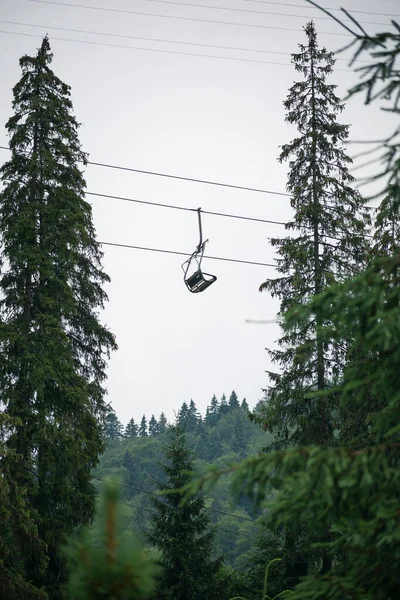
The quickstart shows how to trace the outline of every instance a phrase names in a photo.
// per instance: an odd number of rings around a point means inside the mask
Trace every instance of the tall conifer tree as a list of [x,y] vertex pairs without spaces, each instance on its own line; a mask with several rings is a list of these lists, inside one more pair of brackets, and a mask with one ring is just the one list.
[[154,436],[158,434],[159,432],[158,427],[158,423],[156,419],[155,418],[154,414],[150,417],[148,429],[149,436]]
[[104,431],[105,436],[108,441],[119,442],[123,437],[123,426],[114,411],[110,411],[106,416],[105,420]]
[[[351,160],[344,152],[343,145],[348,136],[349,126],[338,123],[337,117],[345,108],[335,93],[336,86],[326,82],[335,64],[333,53],[319,48],[314,24],[310,21],[305,28],[307,43],[291,58],[296,70],[303,78],[293,85],[285,102],[287,122],[298,127],[298,136],[291,142],[283,146],[279,161],[290,161],[287,189],[290,194],[294,217],[285,227],[292,235],[270,240],[277,252],[279,277],[264,282],[259,289],[268,291],[280,301],[280,314],[284,315],[293,307],[306,303],[312,297],[322,292],[329,284],[342,281],[360,271],[365,264],[367,255],[366,232],[370,222],[362,197],[351,186],[353,179],[348,169]],[[288,330],[284,325],[278,349],[269,351],[272,360],[282,371],[269,373],[270,385],[267,395],[265,418],[266,424],[280,444],[331,444],[333,435],[333,415],[332,398],[324,397],[312,398],[305,396],[311,391],[325,389],[340,377],[343,371],[348,349],[345,339],[341,344],[324,344],[324,329],[330,326],[321,313],[314,319],[303,323],[294,330]]]
[[[2,253],[0,316],[0,395],[6,412],[15,420],[7,441],[8,448],[21,458],[8,466],[15,482],[26,489],[32,515],[36,522],[39,537],[47,546],[48,565],[43,576],[36,554],[29,554],[23,543],[18,552],[28,578],[36,585],[45,585],[50,597],[60,598],[59,586],[65,577],[64,563],[58,551],[65,537],[78,527],[89,522],[94,512],[95,491],[91,483],[90,472],[103,448],[102,424],[107,410],[104,401],[107,357],[115,345],[114,336],[100,323],[98,314],[107,298],[102,286],[110,280],[101,267],[102,254],[95,238],[91,208],[84,198],[85,183],[80,166],[87,161],[78,139],[78,123],[73,115],[69,86],[63,83],[50,68],[52,57],[49,42],[46,36],[35,57],[25,56],[20,59],[22,77],[14,88],[13,115],[6,124],[10,139],[11,158],[0,168],[3,187],[0,197],[0,230]],[[21,543],[16,534],[15,544]]]
[[191,400],[189,404],[188,414],[187,421],[187,430],[191,432],[194,432],[197,428],[201,422],[201,416],[193,400]]
[[167,425],[167,419],[163,411],[160,415],[158,423],[158,427],[159,433],[163,433],[166,431]]
[[[267,453],[245,460],[239,468],[235,465],[235,493],[248,493],[260,505],[265,507],[266,491],[280,482],[279,489],[267,515],[269,527],[273,526],[279,535],[288,522],[319,531],[321,535],[330,526],[335,533],[330,545],[336,556],[332,571],[323,576],[315,570],[302,580],[288,597],[293,600],[316,599],[342,600],[346,598],[383,600],[399,597],[400,515],[398,507],[400,492],[399,464],[400,456],[399,438],[400,290],[400,262],[398,250],[380,254],[361,273],[339,285],[331,286],[303,307],[297,308],[287,318],[288,326],[296,327],[299,321],[310,322],[322,313],[333,325],[330,331],[334,343],[347,339],[349,329],[353,332],[354,345],[362,350],[362,359],[346,364],[342,383],[337,390],[342,407],[364,407],[371,397],[381,399],[380,411],[373,407],[367,419],[368,436],[360,441],[359,428],[355,429],[357,451],[351,443],[332,448],[320,447],[304,447],[276,453]],[[400,31],[398,23],[392,22],[392,28],[372,34],[365,33],[361,25],[355,26],[342,24],[347,33],[354,29],[355,58],[367,58],[362,79],[349,90],[349,95],[365,94],[365,105],[378,103],[382,109],[398,116],[400,105],[400,81],[398,75],[397,61],[400,57]],[[370,181],[377,182],[380,178],[397,214],[400,207],[400,138],[397,123],[393,134],[382,144],[381,153],[371,171]]]
[[133,418],[132,417],[128,423],[127,423],[124,434],[124,437],[128,439],[138,437],[139,432],[139,428],[137,424],[135,422]]
[[[279,158],[280,162],[290,161],[287,188],[294,213],[293,219],[286,225],[288,236],[271,240],[272,246],[276,249],[279,277],[264,282],[259,289],[268,291],[280,301],[280,314],[282,318],[290,310],[305,304],[325,290],[329,285],[342,282],[360,272],[366,265],[368,253],[367,230],[370,224],[369,214],[362,197],[352,186],[354,179],[347,169],[352,162],[343,149],[349,134],[349,127],[338,122],[337,118],[345,108],[335,93],[336,86],[328,83],[327,79],[332,73],[335,62],[332,52],[319,48],[314,23],[310,22],[305,27],[307,45],[300,45],[300,53],[292,55],[292,63],[303,78],[293,85],[284,104],[287,122],[297,127],[298,134],[292,142],[284,145]],[[277,447],[287,447],[291,445],[333,445],[340,425],[338,421],[337,395],[328,393],[330,388],[339,382],[353,348],[351,336],[334,343],[329,334],[332,323],[320,312],[313,319],[300,321],[295,329],[289,329],[284,322],[277,349],[268,351],[273,363],[279,367],[279,372],[269,372],[270,385],[266,393],[266,400],[262,413],[265,428],[272,433]],[[313,552],[310,545],[315,539],[313,531],[288,523],[284,533],[286,572],[292,574],[294,583],[307,573],[312,561],[316,569],[324,573],[331,568],[331,558],[324,552]],[[310,392],[325,391],[324,395],[311,396]],[[327,527],[323,541],[328,541],[330,534]]]
[[145,415],[143,415],[139,426],[139,437],[143,437],[141,438],[148,437],[148,435],[147,420]]
[[211,400],[210,406],[207,407],[205,421],[207,425],[213,426],[217,423],[219,416],[219,404],[217,399],[215,395],[214,394]]
[[152,519],[149,540],[161,551],[161,563],[164,569],[156,596],[156,600],[198,600],[218,598],[221,594],[216,577],[221,561],[213,559],[213,543],[214,533],[210,526],[209,518],[205,508],[204,499],[201,494],[191,497],[182,505],[183,493],[178,491],[190,482],[193,465],[190,451],[187,446],[186,437],[182,427],[177,425],[170,428],[170,439],[166,448],[167,463],[163,467],[167,483],[159,485],[159,489],[178,492],[166,495],[163,499],[153,498],[155,513]]
[[229,401],[229,405],[231,409],[236,409],[240,407],[240,406],[236,392],[233,390],[230,396]]

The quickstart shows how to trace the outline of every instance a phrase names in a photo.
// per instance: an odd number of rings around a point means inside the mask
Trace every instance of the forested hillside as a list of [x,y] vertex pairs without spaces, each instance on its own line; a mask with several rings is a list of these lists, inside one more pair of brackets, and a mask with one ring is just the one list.
[[[107,448],[94,472],[96,487],[100,491],[102,478],[118,475],[122,484],[121,500],[131,507],[129,511],[129,523],[134,531],[147,532],[153,508],[151,499],[157,484],[164,481],[162,465],[165,461],[164,451],[167,440],[166,421],[162,413],[158,419],[153,416],[142,418],[139,426],[131,419],[124,429],[115,413],[109,413],[106,424]],[[259,452],[268,443],[269,437],[259,426],[250,421],[248,414],[248,404],[244,398],[241,403],[233,390],[229,397],[223,395],[219,401],[214,395],[204,416],[200,415],[194,402],[183,403],[178,413],[177,421],[186,433],[188,445],[193,455],[195,471],[200,473],[206,471],[211,464],[223,466]],[[259,513],[254,513],[248,500],[244,497],[237,503],[233,502],[229,487],[230,478],[226,476],[220,480],[210,496],[205,499],[211,522],[216,525],[215,553],[224,557],[225,562],[239,570],[245,570],[245,556],[252,544],[258,528],[254,521]]]

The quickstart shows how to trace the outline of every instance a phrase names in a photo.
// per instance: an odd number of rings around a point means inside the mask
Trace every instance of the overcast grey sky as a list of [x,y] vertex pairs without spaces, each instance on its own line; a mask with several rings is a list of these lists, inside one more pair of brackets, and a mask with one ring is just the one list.
[[[285,193],[287,165],[278,165],[279,146],[294,138],[295,128],[285,124],[283,102],[292,83],[298,79],[289,57],[305,39],[302,27],[313,16],[321,44],[335,51],[349,41],[340,27],[302,0],[280,3],[245,0],[192,0],[169,2],[162,0],[72,0],[47,3],[29,0],[0,0],[0,59],[2,82],[0,121],[3,125],[11,114],[12,88],[21,76],[17,60],[24,54],[34,55],[43,35],[48,33],[54,54],[53,69],[71,87],[75,114],[81,124],[80,139],[92,161],[276,191]],[[182,281],[182,257],[104,246],[104,266],[112,280],[107,290],[110,300],[103,318],[116,335],[119,348],[109,364],[108,398],[122,421],[164,411],[170,420],[183,401],[193,399],[203,414],[214,392],[218,397],[234,389],[252,405],[261,397],[270,365],[265,347],[272,348],[280,332],[277,325],[246,325],[245,319],[274,319],[278,305],[266,294],[259,294],[258,287],[267,278],[275,276],[272,268],[204,260],[204,270],[218,275],[218,281],[202,294],[189,294]],[[86,171],[87,191],[275,220],[286,221],[291,215],[288,198],[90,166]],[[198,241],[196,214],[89,196],[99,240],[192,253]],[[205,237],[209,238],[206,254],[269,263],[275,259],[267,238],[285,233],[281,226],[207,216],[202,217]],[[376,108],[363,108],[361,96],[350,101],[340,120],[351,125],[351,139],[380,138],[391,129],[390,119]],[[400,14],[400,0],[346,0],[345,9],[379,14],[354,13],[370,32],[382,30],[392,14]],[[358,78],[343,59],[348,53],[341,54],[330,82],[337,84],[340,97]],[[251,48],[254,52],[202,47],[206,45]],[[344,5],[335,0],[320,1],[333,9]],[[6,131],[2,129],[0,145],[7,145]],[[128,36],[166,40],[171,42],[139,40]],[[188,56],[174,53],[212,55],[213,57]],[[1,151],[0,160],[6,160],[7,152]],[[225,60],[216,56],[247,60]]]

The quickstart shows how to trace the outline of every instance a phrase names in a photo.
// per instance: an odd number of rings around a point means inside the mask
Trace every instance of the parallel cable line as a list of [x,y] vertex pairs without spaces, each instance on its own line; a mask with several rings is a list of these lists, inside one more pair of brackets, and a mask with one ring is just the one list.
[[[172,0],[145,0],[149,2],[195,8],[202,8],[216,10],[254,14],[264,14],[270,16],[285,16],[295,18],[300,18],[305,19],[309,18],[315,20],[327,20],[332,22],[332,18],[319,16],[313,17],[309,17],[306,15],[297,15],[289,13],[270,12],[268,11],[252,10],[237,8],[213,6],[209,5],[195,4],[184,2],[179,2]],[[375,22],[360,22],[360,24],[371,25],[387,25],[387,23]],[[347,19],[343,22],[352,23],[352,20]],[[298,8],[307,8],[309,7],[298,6]]]
[[[143,488],[138,487],[126,484],[120,484],[119,485],[128,489],[132,489],[149,495],[156,496],[160,498],[164,497],[161,494],[147,490]],[[254,523],[255,521],[252,519],[224,511],[216,509],[206,507],[206,510],[213,511],[211,512],[216,512],[242,520],[246,520]],[[96,481],[102,482],[101,478],[95,477]]]
[[[180,41],[161,38],[152,38],[132,35],[128,35],[105,32],[59,27],[40,24],[41,25],[4,20],[0,20],[0,23],[7,24],[30,27],[42,27],[49,30],[53,29],[68,32],[96,35],[144,41],[164,43],[181,45],[195,47],[200,47],[225,50],[229,50],[262,54],[275,54],[283,56],[291,56],[291,53],[285,52],[229,46]],[[292,63],[278,63],[265,61],[265,64],[276,64],[280,65],[291,66]],[[351,58],[335,58],[335,60],[350,62]],[[364,61],[358,60],[358,62],[369,64],[368,61]],[[126,48],[137,49],[136,47],[130,46]],[[229,58],[236,59],[235,57],[220,57],[223,58]],[[145,50],[154,50],[146,48],[139,48]],[[212,58],[214,57],[210,55],[205,55]],[[351,71],[351,69],[344,69],[344,71],[348,70]],[[117,45],[116,47],[126,47]],[[75,40],[78,42],[82,40]]]
[[290,197],[290,194],[286,193],[267,190],[259,188],[254,188],[246,186],[242,186],[200,179],[157,172],[137,169],[133,168],[90,161],[88,161],[88,164],[103,167],[140,173],[150,175],[198,183],[228,188],[267,194]]
[[[107,8],[62,2],[56,2],[53,0],[30,0],[28,1],[45,4],[50,4],[58,6],[66,6],[74,8],[78,8],[127,14],[131,14],[175,20],[216,24],[240,27],[244,27],[260,29],[270,29],[299,32],[299,28],[286,28],[257,24],[248,24],[231,22],[208,19],[202,19],[191,17],[187,17],[172,15],[168,15],[149,13],[137,11]],[[345,37],[352,37],[348,34],[333,32],[320,32],[321,34],[334,35]]]
[[[281,7],[284,6],[299,8],[308,8],[307,6],[296,4],[290,4],[269,0],[245,0],[248,2],[263,4],[277,5]],[[368,11],[357,10],[348,9],[350,10],[347,12],[354,13],[371,15],[380,16],[385,16],[399,18],[400,16],[399,14],[384,13],[380,13]],[[324,7],[322,7],[326,10],[344,13],[340,8]]]
[[[218,523],[210,523],[211,528],[216,527],[217,531],[221,530],[232,533],[236,535],[250,539],[258,539],[256,536],[247,534],[240,531],[235,531],[222,526]],[[130,502],[120,501],[119,500],[119,504],[125,505],[130,507],[135,508],[149,512],[156,513],[156,510],[147,508],[132,504]],[[211,509],[206,509],[207,510],[213,510]]]
[[[88,161],[88,164],[96,166],[145,174],[149,175],[162,177],[209,185],[254,192],[288,197],[292,196],[287,193],[268,190],[260,188],[254,188],[246,186],[242,186],[209,180],[174,175],[170,174],[127,167],[116,165],[111,165],[111,164]],[[10,151],[10,148],[5,146],[0,146],[0,149]]]
[[[97,46],[132,50],[157,53],[178,55],[190,57],[195,57],[239,62],[257,64],[264,64],[291,67],[291,63],[281,63],[273,61],[258,60],[235,57],[228,57],[217,55],[195,53],[183,52],[171,50],[140,47],[117,44],[112,44],[104,42],[98,42],[87,40],[79,40],[52,36],[52,40]],[[0,30],[0,33],[4,34],[38,38],[38,35],[26,33]],[[344,69],[336,68],[335,71],[352,72],[352,69]],[[38,25],[34,26],[39,28],[42,26]]]
[[[197,212],[197,209],[148,201],[124,197],[105,194],[90,192],[86,191],[84,195],[90,195],[98,197],[113,199],[135,203],[178,210],[192,212]],[[286,222],[265,219],[232,214],[209,211],[201,209],[201,213],[210,215],[251,221],[270,224],[282,225],[286,225]]]
[[[140,170],[128,167],[124,167],[117,165],[113,165],[88,161],[88,164],[104,167],[130,171],[145,174],[181,180],[192,182],[225,187],[229,188],[262,193],[281,196],[292,197],[287,193],[279,192],[257,188],[252,188],[244,186],[237,186],[237,185],[198,179],[150,171]],[[173,205],[169,205],[125,197],[89,192],[84,192],[88,195],[103,197],[114,199],[151,205],[180,210],[195,211],[198,209],[192,209],[185,207],[180,207]],[[230,214],[226,213],[221,213],[210,211],[202,211],[203,213],[217,216],[247,220],[282,225],[286,225],[287,223],[279,221],[270,220]],[[0,146],[1,149],[9,151],[10,149],[5,146]],[[366,207],[372,210],[372,207]]]
[[[169,254],[184,256],[190,257],[193,254],[163,249],[159,249],[147,247],[138,246],[127,244],[109,242],[99,241],[98,243],[101,245],[113,246],[115,247],[132,249],[155,252]],[[250,265],[277,268],[276,264],[258,262],[254,261],[250,261],[238,259],[227,258],[223,257],[209,256],[204,255],[203,259],[218,260],[228,262]]]

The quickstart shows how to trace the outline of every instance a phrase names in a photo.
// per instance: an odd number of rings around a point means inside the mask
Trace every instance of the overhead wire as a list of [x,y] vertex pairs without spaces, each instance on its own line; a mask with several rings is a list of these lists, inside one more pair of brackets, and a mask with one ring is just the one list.
[[[53,0],[28,0],[31,2],[61,6],[65,6],[84,9],[129,14],[141,15],[151,17],[184,21],[218,24],[231,26],[252,28],[261,29],[269,29],[298,32],[299,28],[285,28],[260,24],[250,24],[230,22],[211,19],[202,19],[191,17],[187,17],[175,15],[167,15],[120,9],[93,6],[77,4],[73,4],[65,2],[57,2]],[[348,34],[335,32],[319,32],[322,34],[333,35],[345,37],[352,37]]]
[[[107,246],[114,247],[132,249],[167,254],[189,257],[193,254],[172,250],[140,246],[129,244],[124,244],[115,242],[103,241],[99,240],[98,243],[103,246]],[[203,255],[205,259],[242,264],[276,268],[277,264],[259,262],[255,261],[250,261],[225,257]],[[196,209],[187,209],[183,207],[176,207],[172,205],[164,205],[170,208],[177,208],[177,209],[194,211]],[[151,203],[157,206],[162,206],[161,203]],[[0,145],[0,149],[9,149]],[[147,201],[143,203],[150,204]],[[91,195],[99,195],[94,193]],[[219,216],[223,216],[221,212]]]
[[[162,495],[143,488],[126,484],[119,484],[125,488],[130,489],[144,493],[149,495],[156,496],[159,498],[163,496]],[[224,511],[207,507],[207,511],[208,510],[212,512],[216,512],[233,517],[238,519],[250,521],[250,522],[255,523],[254,519],[252,519]],[[101,478],[94,477],[97,481],[102,482]]]
[[[132,198],[111,195],[86,191],[85,190],[85,195],[89,195],[97,197],[107,198],[135,203],[178,210],[192,212],[197,212],[197,209],[161,203],[136,199]],[[267,223],[267,224],[286,225],[286,223],[282,221],[271,220],[246,216],[227,213],[214,212],[201,209],[201,213],[209,215],[242,220],[246,220],[254,222]]]
[[[217,528],[217,531],[221,530],[229,532],[238,535],[238,533],[241,537],[245,537],[249,539],[257,539],[257,537],[253,535],[229,529],[223,526],[222,526],[218,523],[211,523],[212,527],[214,524]],[[135,508],[149,512],[156,513],[157,511],[153,509],[146,508],[138,505],[131,504],[130,502],[120,501],[119,500],[119,504],[125,505],[131,507],[131,508]],[[207,509],[205,510],[209,510],[211,509]]]
[[165,173],[138,169],[103,163],[88,161],[88,164],[96,166],[134,172],[155,176],[191,182],[227,188],[231,189],[235,189],[259,193],[290,197],[290,194],[282,192],[278,192],[264,189],[225,183],[210,180],[206,180],[190,177],[173,175]]
[[[155,3],[189,7],[192,8],[201,8],[233,12],[237,12],[251,14],[264,14],[270,16],[285,16],[295,18],[300,18],[305,19],[309,18],[315,20],[327,20],[332,22],[331,18],[322,16],[310,17],[307,15],[297,15],[289,13],[269,12],[270,11],[251,10],[233,7],[224,7],[189,3],[185,2],[178,2],[174,0],[147,0],[145,1]],[[369,25],[386,25],[386,23],[374,22],[360,22],[360,24]],[[343,22],[353,23],[348,19]],[[306,7],[298,6],[298,8],[308,8]]]
[[[116,247],[132,249],[155,252],[189,257],[193,254],[178,251],[174,251],[165,249],[160,249],[119,243],[99,241],[98,243],[102,245],[112,246]],[[237,259],[204,255],[203,258],[212,260],[216,260],[228,262],[258,266],[277,268],[277,264],[267,263]]]
[[[114,169],[161,177],[209,185],[233,189],[237,189],[241,190],[274,195],[290,197],[288,193],[272,191],[259,188],[255,188],[226,183],[183,176],[174,175],[170,174],[128,167],[90,161],[87,161],[87,164],[101,167]],[[9,147],[4,146],[0,146],[0,149],[10,151]]]
[[[292,66],[291,63],[284,63],[273,61],[251,59],[249,58],[232,57],[216,55],[184,52],[165,49],[150,48],[124,45],[120,44],[113,44],[105,42],[99,42],[87,40],[80,40],[62,37],[52,36],[51,39],[59,41],[105,47],[110,47],[115,48],[157,53],[177,55],[191,57],[221,60],[257,64],[263,64],[283,66],[288,67]],[[0,30],[1,34],[13,35],[37,38],[38,35],[22,32],[17,32],[4,30]],[[351,69],[347,69],[335,68],[335,71],[350,72],[355,72]],[[34,27],[41,27],[40,24]],[[52,29],[57,29],[59,28],[52,27]]]
[[[240,186],[222,183],[170,175],[147,171],[140,171],[131,168],[92,162],[88,160],[88,164],[93,164],[97,166],[106,166],[112,168],[120,169],[149,174],[175,178],[193,182],[247,190],[261,192],[283,196],[290,197],[290,194]],[[177,210],[191,212],[197,212],[198,209],[180,206],[113,195],[86,191],[85,194],[93,196],[112,199]],[[285,226],[286,222],[269,219],[266,219],[213,211],[201,210],[203,214],[228,218]],[[191,254],[175,251],[123,244],[108,242],[98,242],[105,245],[125,247],[134,249],[179,255],[184,256],[191,256]],[[244,261],[237,259],[218,257],[205,256],[205,258],[230,262],[235,262],[260,266],[277,267],[269,263],[261,263],[253,261]],[[10,151],[8,147],[0,146],[1,149]],[[336,240],[338,238],[327,236]]]
[[[310,8],[304,5],[284,3],[270,0],[245,0],[248,2],[260,4],[278,5],[279,7],[285,6],[299,8]],[[400,14],[384,13],[380,13],[368,11],[359,10],[353,9],[348,11],[352,13],[363,14],[381,16],[396,17],[400,17]],[[334,8],[324,6],[323,9],[343,13],[341,9],[336,7]]]
[[[264,64],[284,66],[291,66],[291,63],[282,63],[271,61],[265,61],[252,59],[229,57],[214,55],[184,52],[175,51],[171,50],[140,47],[117,44],[112,44],[104,42],[98,42],[87,40],[79,40],[61,37],[52,36],[52,40],[97,46],[106,47],[110,47],[122,49],[135,50],[157,53],[179,55],[183,56],[204,58],[257,64]],[[13,35],[37,38],[37,35],[23,32],[16,32],[4,30],[0,30],[0,33],[9,35]],[[352,71],[349,69],[337,69],[335,70]]]
[[[55,30],[92,35],[98,35],[102,36],[153,42],[173,44],[195,47],[200,47],[225,50],[229,50],[262,54],[275,54],[285,56],[291,56],[291,53],[277,51],[229,46],[191,42],[173,40],[161,38],[155,38],[96,31],[71,28],[59,27],[41,24],[39,25],[35,24],[4,20],[0,20],[0,23],[21,26],[38,28],[42,27],[48,30]],[[167,52],[165,49],[157,49],[128,46],[115,45],[115,47],[154,51]],[[211,58],[217,58],[239,60],[235,57],[228,57],[209,55],[200,55],[193,53],[181,53],[184,55],[203,56]],[[269,61],[250,61],[265,64],[275,64],[285,66],[291,66],[291,63],[281,63]],[[351,58],[339,58],[334,59],[342,61],[350,62]],[[56,39],[65,39],[65,41],[71,41],[82,42],[82,40],[69,40],[65,38],[53,38]],[[356,62],[364,63],[368,64],[368,61],[357,60]],[[351,71],[351,69],[338,69],[345,71]],[[114,44],[109,45],[114,47]]]

